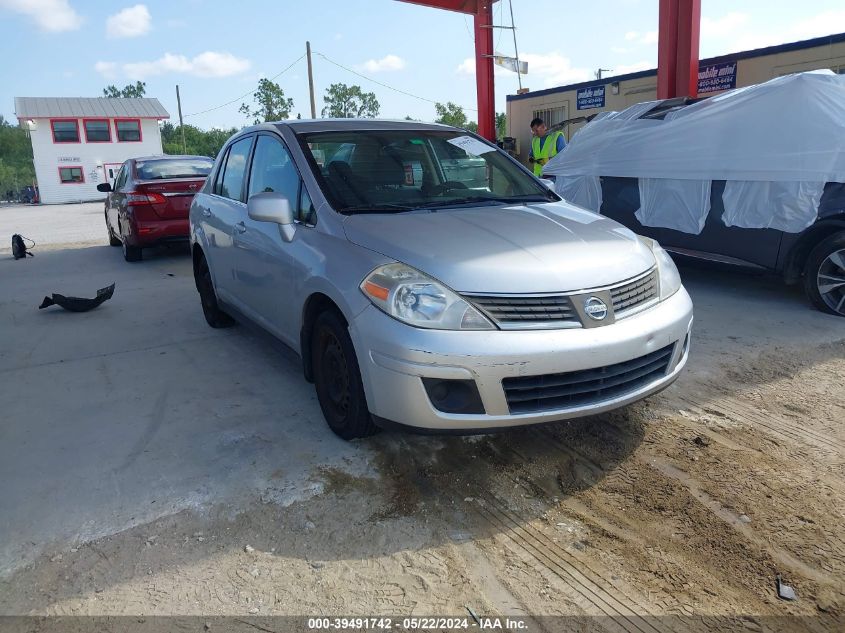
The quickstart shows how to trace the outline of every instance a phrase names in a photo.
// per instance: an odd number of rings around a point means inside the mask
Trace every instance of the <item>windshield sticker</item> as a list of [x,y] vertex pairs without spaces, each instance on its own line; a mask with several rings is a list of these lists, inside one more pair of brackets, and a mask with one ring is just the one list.
[[450,139],[447,142],[465,151],[470,154],[477,156],[493,151],[496,149],[472,137],[466,135]]

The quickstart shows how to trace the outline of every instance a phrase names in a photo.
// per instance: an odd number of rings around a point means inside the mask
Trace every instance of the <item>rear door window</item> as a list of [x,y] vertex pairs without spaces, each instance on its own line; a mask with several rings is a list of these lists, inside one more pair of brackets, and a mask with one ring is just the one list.
[[232,144],[229,150],[222,178],[219,183],[219,195],[233,200],[244,201],[244,184],[248,160],[254,137],[247,137]]

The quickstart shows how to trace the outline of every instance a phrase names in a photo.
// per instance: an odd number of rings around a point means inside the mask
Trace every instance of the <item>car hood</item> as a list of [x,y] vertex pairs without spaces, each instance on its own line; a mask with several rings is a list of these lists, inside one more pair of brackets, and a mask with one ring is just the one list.
[[574,291],[612,284],[644,272],[655,265],[654,255],[632,232],[612,220],[566,203],[541,203],[510,206],[489,206],[391,214],[361,214],[349,216],[344,223],[346,235],[351,242],[407,264],[439,280],[456,291],[470,293],[540,293]]

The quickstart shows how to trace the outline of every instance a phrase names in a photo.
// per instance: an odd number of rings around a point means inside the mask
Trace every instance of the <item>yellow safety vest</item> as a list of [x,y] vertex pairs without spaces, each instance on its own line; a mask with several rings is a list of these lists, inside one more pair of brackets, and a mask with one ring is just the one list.
[[532,155],[534,159],[533,167],[534,175],[541,178],[543,166],[547,163],[550,158],[557,155],[557,140],[558,136],[562,135],[562,132],[556,131],[547,135],[541,149],[541,138],[536,136],[532,137]]

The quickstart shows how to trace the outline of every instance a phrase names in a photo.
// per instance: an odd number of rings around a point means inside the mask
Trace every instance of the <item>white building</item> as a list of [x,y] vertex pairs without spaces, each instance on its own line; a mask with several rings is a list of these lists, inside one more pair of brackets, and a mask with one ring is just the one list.
[[97,183],[112,182],[122,163],[129,158],[163,154],[159,121],[170,116],[156,98],[51,98],[15,97],[15,112],[20,124],[29,131],[33,149],[34,165],[41,201],[46,204],[98,200],[105,196],[96,190]]

